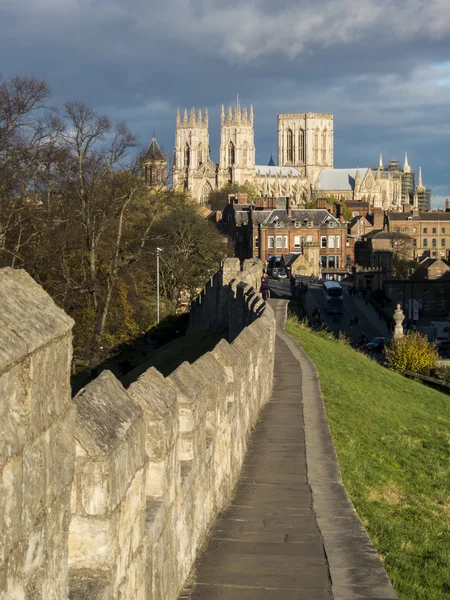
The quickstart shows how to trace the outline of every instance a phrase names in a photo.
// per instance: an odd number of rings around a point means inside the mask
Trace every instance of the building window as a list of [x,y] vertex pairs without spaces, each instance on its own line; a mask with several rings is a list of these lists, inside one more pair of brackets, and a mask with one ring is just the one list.
[[327,237],[325,236],[321,236],[321,248],[327,248]]
[[231,166],[235,164],[235,148],[233,142],[230,141],[228,147],[228,166]]
[[313,243],[313,236],[311,235],[307,235],[306,238],[306,242],[309,243]]
[[415,227],[412,228],[412,233],[415,234],[417,233],[417,228]]
[[426,234],[427,232],[427,227],[424,227],[423,229],[423,233]]
[[444,247],[446,246],[446,242],[445,238],[442,238],[441,241],[441,246]]
[[187,169],[190,165],[190,148],[188,144],[186,142],[184,155],[185,163],[185,167],[187,167]]
[[334,248],[335,246],[335,237],[333,236],[329,236],[328,239],[328,248]]
[[273,249],[274,247],[274,238],[273,236],[269,236],[268,241],[268,247],[269,249]]
[[432,253],[432,257],[435,258],[437,257],[437,255],[436,251],[433,251]]
[[322,161],[324,162],[326,161],[327,147],[327,133],[328,135],[327,129],[325,129],[322,134]]
[[432,241],[432,246],[435,247],[437,246],[436,238],[433,238]]
[[428,246],[428,242],[426,238],[424,239],[423,240],[423,246],[426,247]]
[[203,163],[203,153],[202,144],[200,143],[198,147],[198,164],[200,167]]
[[322,269],[326,269],[327,263],[327,256],[321,256],[321,265]]
[[319,129],[316,129],[314,135],[314,149],[315,161],[318,162],[319,158]]
[[255,237],[254,245],[255,249],[258,249],[259,247],[259,238],[257,237]]
[[287,142],[286,146],[287,150],[286,155],[287,162],[293,162],[293,133],[291,129],[288,129],[287,132],[286,138]]
[[276,236],[276,248],[278,249],[282,249],[282,240],[283,240],[282,236]]
[[300,129],[299,134],[299,159],[301,163],[305,163],[305,134],[304,130]]
[[395,227],[395,232],[400,232],[400,228],[399,227]]
[[336,236],[336,248],[340,248],[340,236]]
[[432,229],[432,233],[435,234],[436,234],[436,227],[433,227]]
[[407,235],[408,231],[408,227],[404,227],[403,229],[403,233],[406,233]]
[[244,143],[243,149],[242,152],[242,165],[246,167],[248,163],[248,147],[247,143]]
[[294,248],[301,248],[301,236],[294,236]]
[[413,239],[413,246],[416,247],[417,245],[417,240],[415,239]]
[[289,238],[288,236],[284,236],[284,248],[287,249],[289,248]]
[[442,227],[442,234],[445,234],[446,232],[445,227]]

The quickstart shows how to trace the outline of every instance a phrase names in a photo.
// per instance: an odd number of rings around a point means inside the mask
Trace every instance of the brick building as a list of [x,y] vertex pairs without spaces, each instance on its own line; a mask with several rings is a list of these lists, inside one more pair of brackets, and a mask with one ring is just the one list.
[[403,233],[413,238],[414,258],[419,259],[428,257],[431,258],[442,258],[446,259],[450,257],[450,212],[429,212],[410,211],[406,212],[386,212],[386,219],[388,231]]
[[348,252],[346,226],[324,209],[290,209],[289,202],[284,199],[258,199],[253,204],[243,203],[241,198],[230,200],[222,215],[222,230],[234,239],[236,256],[240,258],[258,257],[263,263],[270,257],[280,257],[289,254],[303,254],[311,261],[318,263],[313,266],[315,275],[333,276],[339,278],[347,274],[353,258]]

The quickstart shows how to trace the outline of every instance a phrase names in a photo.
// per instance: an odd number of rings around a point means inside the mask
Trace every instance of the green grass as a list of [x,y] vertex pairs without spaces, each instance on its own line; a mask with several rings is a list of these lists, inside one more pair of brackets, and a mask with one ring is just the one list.
[[303,348],[313,361],[319,372],[322,392],[345,487],[363,522],[401,600],[442,600],[450,598],[450,397],[388,370],[347,346],[320,335],[292,321],[287,321],[286,330]]
[[184,335],[162,346],[154,352],[134,369],[120,378],[124,386],[127,387],[149,368],[154,367],[165,376],[169,375],[172,372],[184,361],[192,363],[203,354],[213,349],[218,342],[224,337],[224,333],[219,333],[214,335],[206,333]]

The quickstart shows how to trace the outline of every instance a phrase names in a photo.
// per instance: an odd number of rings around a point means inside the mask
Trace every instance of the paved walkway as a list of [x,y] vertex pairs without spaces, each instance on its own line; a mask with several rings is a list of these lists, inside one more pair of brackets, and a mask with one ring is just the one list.
[[195,568],[196,581],[194,586],[179,597],[195,600],[392,600],[397,598],[340,481],[340,476],[321,398],[316,370],[297,345],[283,332],[287,301],[273,299],[271,303],[277,314],[277,334],[273,399],[264,407],[253,435],[232,504],[218,518],[205,553],[200,558]]

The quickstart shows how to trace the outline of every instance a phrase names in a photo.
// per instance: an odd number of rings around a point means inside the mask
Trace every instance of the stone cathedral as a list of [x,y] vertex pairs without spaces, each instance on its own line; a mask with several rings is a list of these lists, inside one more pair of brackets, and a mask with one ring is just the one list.
[[256,165],[255,160],[254,127],[254,115],[252,105],[249,110],[237,103],[235,107],[229,107],[226,112],[222,105],[219,163],[215,164],[210,159],[208,112],[195,111],[193,107],[189,115],[186,109],[182,118],[177,110],[173,178],[173,187],[188,191],[194,199],[203,204],[207,202],[210,192],[229,183],[252,184],[261,196],[276,197],[282,196],[289,197],[293,204],[300,206],[310,199],[312,187],[322,169],[333,168],[333,115],[310,113],[278,115],[278,166],[271,160],[268,165]]
[[[177,109],[173,177],[173,188],[188,192],[198,203],[207,204],[211,191],[222,188],[228,183],[252,184],[260,196],[273,198],[284,197],[289,198],[292,206],[302,207],[312,198],[333,196],[341,201],[354,200],[367,202],[371,210],[378,208],[386,210],[402,210],[405,205],[427,210],[430,204],[431,190],[423,185],[421,172],[419,168],[419,183],[417,187],[406,154],[403,169],[395,159],[384,168],[381,155],[378,167],[334,169],[334,145],[333,114],[310,113],[278,114],[278,166],[271,157],[269,165],[257,165],[255,161],[254,122],[253,108],[242,107],[239,103],[227,110],[222,105],[219,163],[211,162],[210,155],[208,111],[196,113],[193,107],[190,112],[184,110],[183,119]],[[166,185],[167,158],[163,155],[154,137],[144,158],[145,179],[149,185]]]

